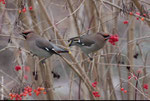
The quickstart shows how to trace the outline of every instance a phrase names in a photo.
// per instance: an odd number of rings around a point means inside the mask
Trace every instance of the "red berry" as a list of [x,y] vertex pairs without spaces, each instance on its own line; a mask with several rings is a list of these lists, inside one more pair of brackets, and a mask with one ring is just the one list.
[[36,89],[39,91],[41,91],[41,88],[39,87]]
[[95,97],[100,97],[99,93],[98,95],[95,95]]
[[95,91],[93,91],[93,95],[96,95],[100,92]]
[[40,92],[41,91],[37,91],[36,94],[36,96],[39,96]]
[[29,72],[30,71],[30,67],[28,66],[26,66],[24,67],[26,72]]
[[47,92],[43,92],[43,94],[47,94]]
[[35,88],[34,90],[35,94],[37,91]]
[[24,98],[26,95],[24,92],[23,94]]
[[28,78],[28,76],[26,75],[24,75],[24,79],[27,80]]
[[128,79],[131,79],[131,76],[128,76]]
[[140,15],[140,13],[138,12],[136,12],[136,15]]
[[30,6],[29,9],[32,10],[32,6]]
[[144,17],[142,17],[141,20],[144,21]]
[[124,93],[127,93],[127,90],[124,90]]
[[13,97],[9,98],[12,100],[13,100]]
[[24,94],[28,94],[28,91],[24,91]]
[[136,19],[139,20],[138,16]]
[[146,14],[143,14],[144,17],[146,17]]
[[115,42],[119,41],[119,38],[117,34],[113,35],[111,35],[109,39],[109,42],[113,45],[115,45]]
[[15,97],[15,94],[12,94],[12,97]]
[[23,93],[21,93],[20,96],[21,98],[23,95]]
[[22,11],[25,12],[26,12],[26,8],[23,8]]
[[30,96],[32,96],[32,93],[27,94]]
[[148,89],[148,84],[144,84],[143,87],[144,89]]
[[22,97],[20,97],[19,100],[22,100]]
[[21,13],[21,10],[17,11],[20,13]]
[[93,87],[97,87],[96,86],[93,82],[92,85]]
[[121,88],[121,91],[124,91],[124,88]]
[[32,89],[29,89],[28,92],[32,92]]
[[100,97],[99,92],[95,91],[93,91],[93,95],[96,97]]
[[11,93],[8,95],[12,97],[13,94]]
[[95,80],[94,84],[97,85],[97,82]]
[[133,12],[128,13],[131,15],[133,15]]
[[125,21],[122,23],[127,24],[128,24],[128,21]]
[[6,4],[4,0],[3,3],[4,4]]
[[15,69],[17,71],[21,70],[21,66],[16,66]]

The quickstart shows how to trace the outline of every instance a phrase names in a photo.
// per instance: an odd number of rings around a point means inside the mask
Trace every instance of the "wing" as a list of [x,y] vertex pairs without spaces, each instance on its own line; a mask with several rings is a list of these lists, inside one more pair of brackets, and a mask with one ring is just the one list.
[[54,48],[49,41],[45,40],[37,39],[36,42],[37,47],[38,47],[50,53],[57,54],[59,55],[55,50]]
[[94,44],[95,44],[95,41],[91,39],[90,35],[89,37],[85,36],[80,37],[80,40],[77,42],[83,46],[88,46],[89,47]]

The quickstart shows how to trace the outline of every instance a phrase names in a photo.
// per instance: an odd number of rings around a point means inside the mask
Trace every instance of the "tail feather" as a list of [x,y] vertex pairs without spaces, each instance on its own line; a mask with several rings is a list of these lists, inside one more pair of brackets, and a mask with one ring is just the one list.
[[69,53],[69,51],[60,47],[57,46],[52,43],[50,44],[52,45],[54,50],[52,51],[55,51],[55,54],[60,55],[59,53]]
[[67,50],[63,50],[65,51],[57,51],[57,53],[69,53],[69,51]]
[[80,37],[75,37],[71,38],[67,41],[70,42],[69,45],[69,47],[71,47],[73,43],[73,42],[78,41]]
[[69,47],[71,47],[73,42],[73,40],[70,40]]

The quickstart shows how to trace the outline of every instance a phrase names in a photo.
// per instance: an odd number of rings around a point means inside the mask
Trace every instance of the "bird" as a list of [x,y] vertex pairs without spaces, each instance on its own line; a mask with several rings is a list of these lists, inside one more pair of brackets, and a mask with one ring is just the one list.
[[61,56],[60,53],[69,53],[69,51],[64,49],[57,46],[53,43],[51,41],[47,40],[34,32],[33,30],[26,30],[22,32],[21,33],[21,34],[24,38],[25,39],[25,43],[27,50],[28,50],[32,53],[40,58],[44,58],[46,59],[50,57],[54,54]]
[[77,46],[80,47],[83,52],[84,53],[88,56],[90,60],[93,60],[93,58],[89,56],[89,54],[95,52],[104,47],[105,44],[108,39],[109,39],[110,35],[104,32],[98,32],[94,34],[86,34],[84,35],[71,38],[67,41],[69,42],[69,47],[73,46]]

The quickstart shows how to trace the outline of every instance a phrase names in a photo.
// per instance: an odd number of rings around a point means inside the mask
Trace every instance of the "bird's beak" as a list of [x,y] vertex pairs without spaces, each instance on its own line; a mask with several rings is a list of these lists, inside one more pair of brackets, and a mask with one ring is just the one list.
[[110,38],[110,34],[109,36],[105,37],[107,36],[104,37],[106,41],[107,40]]
[[27,35],[31,33],[33,33],[33,31],[29,30],[25,31],[24,31],[20,34],[26,39],[27,39]]

